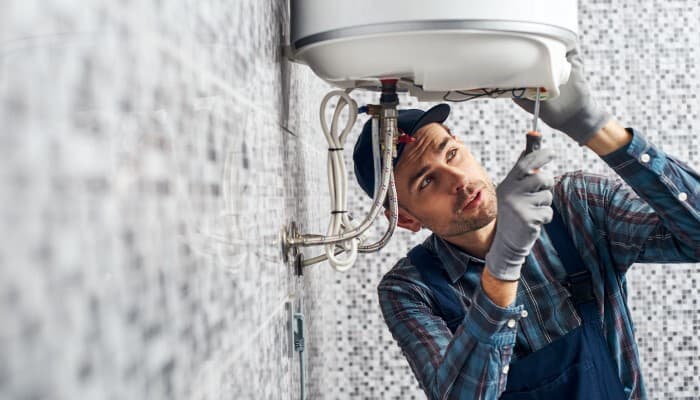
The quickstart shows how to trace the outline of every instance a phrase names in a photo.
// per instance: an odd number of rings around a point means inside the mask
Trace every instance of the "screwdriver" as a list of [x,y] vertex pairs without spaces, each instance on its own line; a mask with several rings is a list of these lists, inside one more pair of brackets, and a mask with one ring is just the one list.
[[536,95],[534,111],[533,116],[533,126],[532,130],[527,133],[526,138],[526,146],[525,155],[535,150],[538,150],[541,146],[542,137],[541,133],[537,131],[537,127],[538,123],[540,107],[540,86],[536,90]]

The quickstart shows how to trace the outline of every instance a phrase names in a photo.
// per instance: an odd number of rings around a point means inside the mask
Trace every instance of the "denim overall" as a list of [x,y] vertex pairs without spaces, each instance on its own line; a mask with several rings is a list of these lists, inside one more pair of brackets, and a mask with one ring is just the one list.
[[[585,267],[569,236],[559,213],[555,209],[553,221],[544,226],[568,274],[564,284],[572,294],[572,300],[582,321],[581,325],[539,350],[510,363],[506,389],[500,398],[504,400],[527,399],[552,399],[621,400],[626,399],[623,387],[617,375],[616,369],[602,332],[601,319],[593,292],[590,272]],[[453,334],[464,319],[465,311],[449,286],[448,278],[441,267],[439,259],[425,249],[421,244],[411,250],[408,256],[419,271],[424,281],[431,289],[437,301],[440,312]]]

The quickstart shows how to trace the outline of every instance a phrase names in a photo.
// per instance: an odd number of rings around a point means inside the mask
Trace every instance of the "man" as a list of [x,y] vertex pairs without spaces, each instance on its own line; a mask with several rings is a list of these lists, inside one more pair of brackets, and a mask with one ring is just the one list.
[[[538,150],[522,156],[497,188],[469,151],[443,124],[450,110],[444,103],[427,111],[401,110],[398,127],[416,141],[400,145],[394,168],[399,208],[398,226],[416,232],[424,227],[434,233],[395,265],[381,280],[377,290],[384,318],[429,399],[573,399],[645,399],[638,354],[626,298],[625,272],[634,263],[700,262],[700,176],[690,168],[655,147],[637,131],[623,128],[593,101],[583,76],[582,62],[575,50],[568,55],[573,71],[559,97],[542,103],[540,117],[544,122],[594,151],[627,182],[581,172],[568,173],[555,180],[543,167],[553,156],[548,150]],[[355,145],[354,158],[357,180],[369,196],[375,191],[369,122]],[[531,101],[515,100],[520,106],[531,112]]]

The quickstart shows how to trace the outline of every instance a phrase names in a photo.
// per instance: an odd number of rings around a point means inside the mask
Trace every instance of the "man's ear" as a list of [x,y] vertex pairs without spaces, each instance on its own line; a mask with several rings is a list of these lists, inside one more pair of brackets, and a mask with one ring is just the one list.
[[[402,228],[407,229],[413,232],[418,232],[422,227],[421,223],[411,214],[406,210],[403,207],[399,206],[398,211],[398,219],[397,226]],[[388,208],[385,208],[385,215],[387,219],[390,219],[390,212]]]

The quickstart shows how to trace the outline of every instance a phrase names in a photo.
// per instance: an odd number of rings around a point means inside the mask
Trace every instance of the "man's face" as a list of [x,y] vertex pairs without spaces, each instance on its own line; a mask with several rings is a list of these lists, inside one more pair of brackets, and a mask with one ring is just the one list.
[[446,238],[457,236],[480,229],[493,221],[496,216],[496,197],[495,188],[492,181],[485,171],[468,150],[456,137],[450,135],[442,125],[432,123],[423,127],[414,135],[416,142],[406,144],[395,170],[395,179],[401,212],[406,213],[439,236]]

